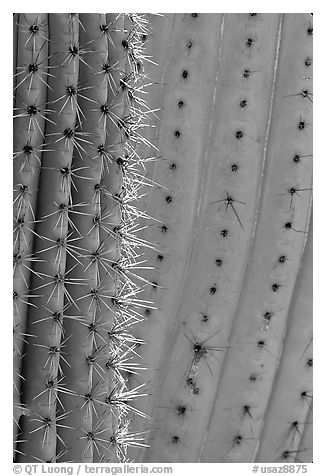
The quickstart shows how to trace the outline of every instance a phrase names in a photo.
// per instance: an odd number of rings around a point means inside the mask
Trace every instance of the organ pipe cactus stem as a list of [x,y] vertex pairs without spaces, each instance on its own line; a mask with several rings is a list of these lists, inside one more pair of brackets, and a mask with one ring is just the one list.
[[75,463],[154,462],[307,462],[312,460],[312,219],[312,13],[268,13],[16,13],[13,27],[14,51],[14,219],[13,256],[14,278],[14,462]]

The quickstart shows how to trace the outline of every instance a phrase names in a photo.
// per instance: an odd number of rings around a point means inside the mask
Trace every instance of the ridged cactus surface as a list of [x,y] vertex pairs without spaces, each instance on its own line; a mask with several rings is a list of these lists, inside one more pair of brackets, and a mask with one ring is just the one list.
[[19,13],[14,15],[14,456],[16,462],[310,462],[312,456],[312,14],[204,13],[148,14]]

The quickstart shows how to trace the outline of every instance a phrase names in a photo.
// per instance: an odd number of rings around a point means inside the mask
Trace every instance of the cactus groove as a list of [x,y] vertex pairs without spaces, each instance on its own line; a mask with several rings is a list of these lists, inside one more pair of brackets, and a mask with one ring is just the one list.
[[13,324],[14,462],[312,462],[312,97],[312,15],[305,13],[178,13],[154,14],[132,13],[16,13],[13,20],[14,158],[14,289]]

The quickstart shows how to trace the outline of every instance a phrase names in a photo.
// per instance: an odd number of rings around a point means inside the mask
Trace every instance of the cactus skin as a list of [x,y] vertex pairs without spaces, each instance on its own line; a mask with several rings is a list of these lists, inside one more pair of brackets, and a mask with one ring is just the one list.
[[[219,60],[214,112],[191,129],[191,108],[194,103],[194,116],[200,118],[201,109],[196,108],[195,101],[205,89],[214,98],[211,70],[195,66],[210,46],[209,40],[218,28],[200,28],[208,35],[202,43],[196,39],[197,28],[212,20],[212,15],[199,14],[195,19],[190,15],[168,15],[171,26],[171,42],[164,81],[160,151],[166,161],[156,164],[154,178],[168,188],[167,192],[154,191],[146,209],[159,210],[168,230],[161,239],[165,253],[151,279],[164,287],[155,293],[159,309],[150,315],[148,321],[137,329],[137,335],[148,342],[142,349],[143,360],[152,364],[151,381],[153,395],[138,402],[140,408],[154,417],[150,436],[151,448],[132,454],[134,459],[146,462],[237,462],[254,461],[261,442],[265,412],[269,410],[270,394],[283,391],[277,385],[278,364],[286,331],[286,319],[306,240],[311,206],[311,157],[293,160],[297,156],[309,156],[312,152],[311,129],[298,129],[298,121],[302,115],[311,124],[312,101],[299,95],[303,88],[311,89],[311,74],[311,69],[304,60],[312,57],[311,36],[306,33],[312,18],[308,15],[231,14],[222,19],[215,15],[216,24],[221,26],[222,47],[215,41],[214,61]],[[246,204],[233,203],[243,225],[242,229],[232,209],[221,202],[208,206],[212,202],[225,198],[225,189],[235,199]],[[197,361],[191,341],[200,343],[206,340],[207,354]],[[199,169],[204,177],[198,180],[196,203],[184,195],[192,188]],[[232,142],[232,134],[241,127],[252,138]],[[184,214],[197,209],[199,220],[183,223]],[[291,186],[307,189],[293,200],[287,191]],[[204,126],[204,137],[214,130],[215,141],[204,143],[200,126]],[[164,201],[164,193],[175,196],[175,204],[168,208]],[[189,78],[182,82],[179,78],[185,64],[189,67]],[[265,461],[278,461],[272,449],[264,455]],[[245,43],[250,36],[256,41],[249,53]],[[197,156],[200,166],[193,162],[201,140],[205,145]],[[177,127],[182,132],[178,143],[172,136]],[[277,261],[283,253],[287,258],[285,268]],[[307,331],[311,326],[311,309],[305,324]],[[189,52],[184,46],[193,38],[193,49]],[[283,228],[294,217],[293,230]],[[219,233],[226,228],[230,233],[222,240]],[[191,259],[188,265],[184,249],[190,250]],[[187,273],[177,273],[176,261],[180,270],[188,267]],[[175,162],[179,167],[172,172],[169,166]],[[154,236],[155,230],[147,230],[145,236]],[[157,256],[153,253],[148,259],[153,264]],[[173,91],[173,100],[167,91],[169,84]],[[181,110],[177,106],[180,99],[185,101]],[[248,104],[241,108],[240,101],[245,98]],[[239,167],[233,173],[231,166],[235,164]],[[273,317],[268,324],[268,310]],[[190,102],[185,95],[188,87]],[[189,163],[191,179],[187,176]],[[197,371],[189,374],[191,366]]]
[[295,461],[302,458],[302,453],[311,451],[312,440],[303,443],[303,434],[312,424],[312,370],[308,363],[312,356],[312,320],[307,320],[312,308],[313,259],[312,234],[312,226],[313,222],[311,217],[309,234],[297,281],[292,303],[289,313],[286,335],[284,341],[280,365],[274,386],[282,389],[282,392],[276,392],[272,394],[265,420],[259,451],[256,458],[257,461],[265,461],[275,448],[275,459]]
[[[180,248],[193,251],[191,258],[183,258],[187,269],[186,284],[182,275],[178,284],[174,269],[170,267],[169,291],[162,291],[164,302],[160,306],[165,316],[156,319],[157,325],[166,325],[169,314],[174,321],[169,344],[163,342],[162,347],[172,346],[162,356],[170,361],[157,363],[154,368],[168,366],[167,379],[159,381],[158,386],[165,389],[157,403],[157,417],[162,435],[157,434],[147,455],[150,461],[156,461],[161,448],[166,446],[167,458],[181,458],[173,461],[196,461],[198,452],[204,438],[225,348],[228,344],[228,336],[237,301],[234,297],[239,293],[253,228],[246,223],[253,223],[256,207],[256,196],[261,175],[261,162],[264,144],[248,139],[239,145],[234,133],[243,124],[238,120],[246,113],[239,108],[238,103],[244,94],[240,67],[246,68],[248,51],[239,51],[239,47],[246,39],[246,18],[239,20],[238,16],[212,17],[218,22],[216,26],[205,24],[213,21],[210,15],[199,15],[197,29],[207,34],[201,41],[188,31],[184,38],[192,38],[197,51],[190,54],[195,56],[189,61],[190,88],[189,97],[182,91],[186,106],[184,114],[193,107],[193,114],[188,113],[183,139],[178,149],[178,157],[182,158],[180,170],[175,173],[185,182],[181,190],[187,190],[190,179],[183,170],[189,162],[187,146],[192,137],[194,142],[192,150],[197,146],[198,153],[190,155],[196,163],[190,165],[191,178],[195,180],[197,170],[197,184],[202,184],[199,197],[193,197],[193,202],[185,196],[183,207],[197,212],[188,231],[181,229],[183,240],[189,240],[186,245],[180,239],[176,241]],[[260,108],[256,121],[250,121],[250,136],[265,135],[259,128],[261,122],[267,123],[269,100],[264,89],[267,81],[271,81],[274,62],[270,60],[274,53],[270,36],[277,37],[277,16],[272,16],[261,29],[265,32],[260,44],[267,44],[270,52],[266,52],[266,67],[254,67],[262,72],[256,79],[252,89],[246,96],[253,109]],[[214,92],[214,78],[216,78],[216,103],[211,113],[212,126],[203,121],[204,140],[198,141],[198,111],[193,96],[203,105],[200,93],[205,78],[212,89],[202,88],[209,105]],[[223,206],[222,221],[217,221],[216,205],[207,205],[215,200],[225,198],[225,189],[237,199],[246,203],[239,212],[244,227],[243,231],[230,209],[225,216]],[[208,339],[207,346],[215,347],[199,365],[200,371],[189,374],[189,367],[194,364],[192,348],[189,338],[201,342]],[[204,51],[211,46],[207,53],[210,57],[219,47],[216,39],[211,37],[210,31],[215,31],[222,44],[219,56],[215,54],[216,62],[209,73],[205,68],[200,68],[196,79],[191,67],[199,56],[204,61]],[[175,412],[165,410],[179,402],[186,403],[190,413],[189,419],[183,419],[179,445],[171,444],[177,426]],[[240,164],[239,179],[226,170],[232,163],[226,153],[229,142],[231,146],[232,160]],[[194,22],[192,18],[184,19],[181,14],[178,20],[192,31]],[[171,69],[177,76],[182,68],[175,69],[179,62],[172,57]],[[219,235],[219,231],[224,228],[231,230],[223,243]],[[178,259],[172,255],[174,248],[167,243],[168,254],[175,263]],[[187,388],[184,382],[186,377],[195,379],[195,384]],[[176,99],[169,109],[164,107],[166,113],[174,109],[180,92],[176,90]],[[178,211],[179,199],[176,191],[176,213],[182,214],[182,203]],[[217,258],[222,258],[225,264],[224,269],[216,265]],[[240,85],[230,84],[231,70],[234,75],[234,82],[240,81]],[[185,41],[175,41],[183,51]],[[171,215],[172,227],[176,220],[172,208]],[[166,312],[165,298],[171,308],[171,312]],[[234,107],[234,118],[229,112],[231,103]],[[244,174],[255,182],[255,186],[244,178]],[[208,323],[201,320],[204,315],[209,315]],[[164,330],[154,332],[161,339]],[[176,27],[177,35],[183,33],[180,27]],[[240,64],[237,68],[238,75],[234,74],[235,65]],[[191,130],[190,119],[193,115],[193,126]],[[189,193],[197,186],[189,186]],[[173,362],[180,362],[177,370]],[[182,149],[183,143],[186,148],[184,155]],[[187,441],[187,435],[192,435],[191,440]],[[168,189],[173,196],[175,190]],[[183,288],[183,294],[177,293]],[[172,79],[168,83],[175,84]],[[146,336],[150,342],[152,337]],[[167,119],[164,123],[171,124]],[[188,239],[193,236],[193,242]],[[176,296],[169,296],[171,292]]]
[[[208,432],[208,445],[203,454],[203,461],[210,461],[209,451],[213,452],[212,439],[216,435],[216,445],[219,449],[218,455],[224,461],[253,460],[258,446],[263,423],[263,416],[270,401],[271,391],[282,350],[288,315],[296,277],[299,269],[307,234],[285,230],[284,226],[293,213],[296,221],[296,228],[308,230],[308,226],[311,204],[311,190],[303,191],[299,200],[290,205],[289,196],[282,194],[292,185],[298,188],[311,188],[311,170],[303,169],[298,177],[289,160],[283,160],[284,153],[291,158],[294,154],[293,146],[311,151],[312,144],[309,137],[300,135],[302,131],[297,129],[298,117],[302,114],[309,117],[311,104],[302,103],[301,99],[290,104],[283,102],[294,98],[283,98],[288,94],[293,94],[288,90],[302,91],[303,83],[300,74],[305,53],[301,45],[306,43],[305,18],[301,15],[284,16],[280,30],[282,47],[279,54],[278,78],[276,78],[273,110],[276,120],[272,116],[269,140],[271,145],[267,152],[265,179],[252,252],[248,265],[240,299],[230,345],[234,352],[230,350],[225,363],[211,423],[212,433]],[[243,437],[248,437],[248,444],[238,445],[227,452],[228,439],[232,443],[232,431],[236,435],[242,431],[235,416],[236,410],[223,413],[222,408],[226,406],[238,408],[243,403],[237,397],[249,399],[251,405],[256,407],[258,415],[254,420],[252,436],[249,431]],[[277,314],[271,320],[267,333],[262,325],[262,316],[268,309]],[[222,443],[217,436],[216,428],[231,433]],[[261,373],[258,381],[254,386],[249,378],[251,372]],[[281,267],[277,259],[286,254],[288,267]],[[273,292],[273,283],[282,285],[279,290]],[[227,395],[232,395],[227,402]],[[268,244],[268,255],[265,251]],[[231,370],[237,368],[237,373]],[[264,343],[262,348],[258,345]]]
[[[308,14],[184,14],[157,15],[119,14],[49,14],[49,52],[41,50],[50,68],[49,87],[42,85],[51,122],[44,121],[45,140],[37,139],[42,162],[39,184],[39,164],[35,160],[33,180],[32,208],[40,222],[31,223],[26,257],[32,256],[32,274],[25,270],[27,284],[16,272],[14,282],[21,296],[30,295],[29,306],[19,299],[19,332],[28,334],[23,347],[15,347],[14,414],[19,426],[15,461],[78,462],[134,461],[139,462],[310,462],[312,458],[312,212],[312,102],[311,97],[312,17]],[[63,220],[59,237],[76,240],[58,256],[53,240],[58,237],[57,215],[50,215],[62,201],[73,205]],[[17,66],[24,64],[24,22],[34,22],[36,14],[16,14]],[[50,370],[44,366],[50,347],[62,345],[62,356],[52,360],[51,379],[58,379],[60,400],[44,388]],[[73,148],[55,141],[67,125],[72,128],[77,120],[83,141]],[[136,110],[123,82],[131,74],[130,84],[146,90],[146,105]],[[60,101],[68,81],[82,87],[78,104]],[[67,46],[73,37],[81,45],[80,55],[65,63]],[[125,129],[129,114],[142,118],[137,137]],[[17,192],[25,176],[19,170],[23,155],[15,158],[14,180]],[[49,414],[58,420],[46,437],[39,419]],[[68,284],[58,287],[51,285],[55,271],[63,274],[70,270]],[[70,175],[63,190],[59,170],[66,165],[76,168],[76,176]],[[63,326],[55,326],[46,308],[63,312]],[[111,82],[104,82],[101,67],[105,60],[110,66]],[[118,345],[107,333],[118,325],[122,331]],[[119,300],[126,290],[132,290],[133,307]],[[26,118],[18,118],[14,131],[26,128]],[[112,369],[113,356],[120,356],[121,371]],[[22,150],[22,140],[16,132],[14,152]],[[141,63],[132,56],[142,44]],[[122,276],[119,262],[132,265]],[[124,233],[129,230],[138,229],[136,240]],[[134,211],[128,204],[137,206],[137,221],[132,221]],[[145,193],[137,184],[141,173],[141,186],[150,185]],[[103,115],[103,104],[109,105],[109,115]],[[20,372],[26,380],[20,390]],[[99,289],[99,300],[94,299],[94,289]],[[105,153],[98,153],[100,145],[105,145]],[[15,234],[22,243],[20,228]]]
[[[19,404],[19,395],[21,390],[22,376],[22,357],[24,352],[23,348],[26,334],[26,321],[28,306],[35,306],[32,299],[28,299],[30,294],[27,290],[30,286],[31,268],[37,258],[32,255],[35,213],[40,171],[40,157],[44,148],[45,113],[46,95],[47,86],[44,80],[46,70],[42,69],[38,75],[23,81],[28,73],[28,65],[36,63],[46,64],[48,52],[47,41],[47,14],[31,14],[21,15],[15,14],[14,19],[14,31],[16,59],[14,66],[14,138],[14,165],[13,169],[14,187],[14,276],[13,280],[14,296],[14,318],[13,322],[14,332],[14,360],[13,364],[14,376],[14,434],[15,436],[20,415]],[[39,36],[32,38],[28,29],[31,24],[39,25],[42,32]],[[33,115],[34,107],[40,111]],[[34,276],[38,270],[33,270]],[[28,107],[32,108],[30,114]]]

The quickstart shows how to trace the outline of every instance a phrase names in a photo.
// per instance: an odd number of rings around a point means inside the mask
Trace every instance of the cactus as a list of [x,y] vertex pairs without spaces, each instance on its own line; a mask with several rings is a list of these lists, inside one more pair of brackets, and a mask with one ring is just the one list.
[[312,14],[43,14],[14,14],[14,416],[15,462],[77,462],[238,462],[311,461],[312,440],[312,159]]

